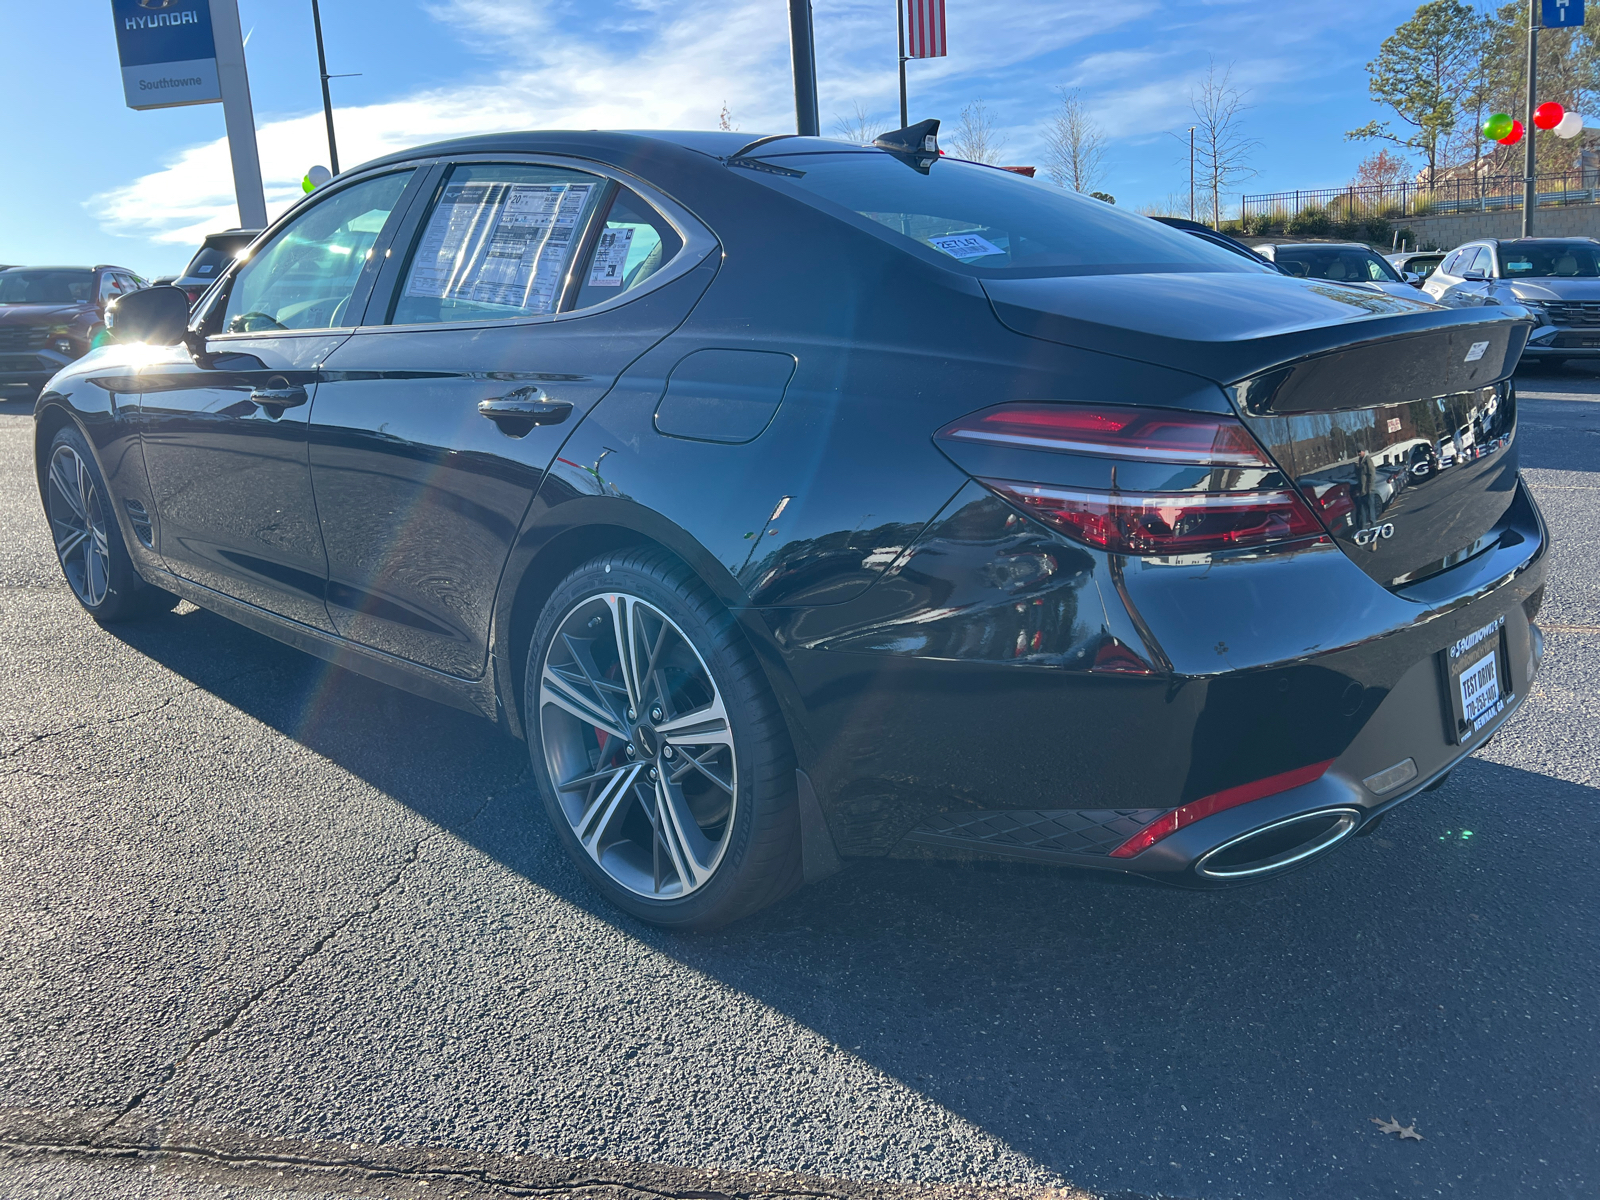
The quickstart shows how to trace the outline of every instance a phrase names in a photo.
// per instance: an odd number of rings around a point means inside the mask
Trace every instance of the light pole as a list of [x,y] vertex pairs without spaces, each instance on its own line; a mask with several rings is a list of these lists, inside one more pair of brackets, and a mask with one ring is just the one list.
[[1191,221],[1195,220],[1195,137],[1196,127],[1189,127],[1189,217]]
[[896,0],[898,45],[900,114],[901,120],[901,128],[909,127],[907,92],[905,37],[904,9],[903,0]]
[[789,0],[789,8],[797,133],[802,136],[820,136],[818,108],[814,35],[810,0]]
[[1537,31],[1539,20],[1539,0],[1529,0],[1526,125],[1525,169],[1522,237],[1531,237],[1533,233],[1536,186],[1535,129],[1533,114],[1536,103]]
[[327,72],[318,0],[311,0],[322,93],[330,156],[330,171],[336,176],[339,172],[339,166],[329,83],[330,76]]

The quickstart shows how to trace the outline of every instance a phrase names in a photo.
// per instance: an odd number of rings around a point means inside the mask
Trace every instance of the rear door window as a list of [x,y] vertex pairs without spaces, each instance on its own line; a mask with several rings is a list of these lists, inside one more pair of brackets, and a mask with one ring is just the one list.
[[547,315],[557,311],[568,285],[575,256],[592,211],[608,190],[602,177],[568,169],[516,164],[466,164],[454,166],[419,228],[389,322],[401,324],[497,320]]
[[583,308],[604,302],[637,288],[675,258],[683,245],[681,237],[664,217],[628,187],[618,187],[580,278],[580,286],[574,307]]

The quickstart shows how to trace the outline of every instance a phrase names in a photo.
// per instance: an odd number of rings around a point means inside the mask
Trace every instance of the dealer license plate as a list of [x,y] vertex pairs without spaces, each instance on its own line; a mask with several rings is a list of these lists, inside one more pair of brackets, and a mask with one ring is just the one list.
[[1504,617],[1460,639],[1444,651],[1449,710],[1456,743],[1465,743],[1478,733],[1507,707],[1513,699],[1505,671]]
[[1500,698],[1498,656],[1494,650],[1464,669],[1457,679],[1462,702],[1464,719],[1475,725],[1484,713],[1498,705]]

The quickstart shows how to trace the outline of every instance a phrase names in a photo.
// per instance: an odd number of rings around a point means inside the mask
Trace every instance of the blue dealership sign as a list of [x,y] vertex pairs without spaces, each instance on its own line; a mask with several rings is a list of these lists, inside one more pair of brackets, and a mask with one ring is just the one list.
[[111,0],[127,105],[137,110],[221,101],[209,0]]
[[1541,0],[1541,26],[1547,28],[1575,28],[1583,25],[1585,20],[1584,0]]

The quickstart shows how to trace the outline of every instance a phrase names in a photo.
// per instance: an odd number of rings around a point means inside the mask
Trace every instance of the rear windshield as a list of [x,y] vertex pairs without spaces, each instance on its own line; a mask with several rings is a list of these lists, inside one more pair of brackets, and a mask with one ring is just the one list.
[[1341,282],[1403,282],[1392,265],[1373,252],[1356,247],[1334,246],[1288,246],[1276,248],[1275,261],[1289,273],[1301,277]]
[[948,159],[933,162],[926,176],[881,150],[762,155],[762,161],[784,172],[750,170],[750,177],[800,198],[945,265],[984,277],[1009,277],[1163,272],[1260,273],[1269,270],[1221,247],[1092,198],[1010,172]]
[[86,270],[11,270],[0,271],[0,304],[74,304],[85,303],[90,299],[94,289],[94,272]]
[[1502,243],[1499,249],[1503,276],[1507,278],[1550,277],[1579,277],[1592,278],[1600,276],[1600,268],[1596,265],[1600,247],[1559,241],[1519,243],[1514,246]]
[[216,245],[208,243],[200,249],[182,273],[181,278],[198,278],[208,281],[213,280],[220,276],[233,259],[235,254],[249,244],[250,239],[246,238],[235,244]]

